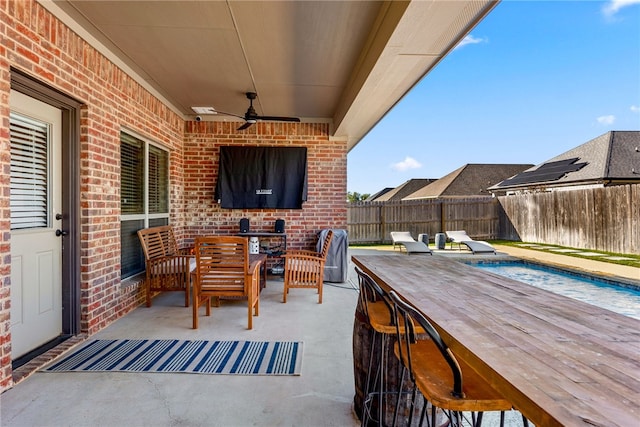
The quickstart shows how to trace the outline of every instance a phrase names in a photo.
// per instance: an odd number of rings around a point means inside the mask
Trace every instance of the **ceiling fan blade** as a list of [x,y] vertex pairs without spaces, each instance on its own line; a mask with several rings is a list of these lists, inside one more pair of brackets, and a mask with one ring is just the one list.
[[247,129],[248,128],[254,124],[256,122],[253,120],[248,120],[238,128],[237,129],[238,131]]
[[241,115],[236,114],[222,111],[217,111],[213,114],[217,115],[233,117],[245,120],[245,117]]
[[257,94],[254,92],[246,92],[245,94],[247,98],[251,102],[244,116],[245,123],[236,130],[242,130],[246,129],[259,120],[270,121],[293,122],[300,122],[300,119],[296,117],[274,116],[258,116],[253,106],[253,100],[257,98]]
[[256,118],[260,120],[273,121],[294,122],[300,122],[300,118],[294,117],[274,116],[257,116]]

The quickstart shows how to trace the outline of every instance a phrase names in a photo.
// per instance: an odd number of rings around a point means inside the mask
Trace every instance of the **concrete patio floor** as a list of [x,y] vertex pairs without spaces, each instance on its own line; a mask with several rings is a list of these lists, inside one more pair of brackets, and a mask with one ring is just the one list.
[[[291,289],[287,304],[281,303],[283,284],[281,279],[270,280],[261,295],[260,317],[254,318],[254,330],[246,330],[246,303],[225,301],[221,307],[212,309],[212,317],[206,318],[202,310],[199,330],[191,330],[191,309],[182,307],[183,297],[181,293],[168,293],[155,297],[152,308],[140,307],[93,336],[100,339],[133,338],[158,338],[224,340],[297,340],[305,342],[301,376],[286,377],[151,373],[53,373],[35,372],[0,396],[0,426],[7,426],[183,426],[355,426],[360,424],[351,410],[354,393],[352,353],[352,338],[354,311],[358,295],[355,273],[350,262],[348,281],[341,284],[325,284],[323,304],[317,304],[317,294],[311,290]],[[438,252],[437,256],[466,257],[479,258],[466,251],[446,250]],[[554,254],[553,263],[576,266],[576,259]],[[351,248],[348,255],[377,252],[388,254],[389,250]],[[606,262],[584,267],[607,273]],[[536,252],[518,250],[518,256],[536,257]],[[509,247],[500,247],[498,257],[508,256]],[[639,271],[632,269],[628,273],[634,275]],[[397,256],[408,256],[394,250]],[[613,266],[610,274],[617,274]]]
[[304,342],[301,376],[255,376],[149,373],[35,373],[0,396],[0,426],[170,426],[174,425],[195,426],[301,426],[354,426],[359,424],[352,411],[354,388],[351,339],[357,290],[349,284],[324,284],[324,303],[319,305],[317,293],[311,290],[291,289],[287,304],[282,303],[283,281],[276,279],[268,282],[261,295],[260,316],[254,318],[254,330],[247,330],[246,303],[242,301],[223,301],[221,307],[212,309],[212,317],[205,317],[202,309],[199,330],[191,329],[192,309],[183,307],[184,298],[182,293],[166,293],[154,298],[152,308],[140,307],[93,336],[97,339],[138,338],[227,340],[296,340]]

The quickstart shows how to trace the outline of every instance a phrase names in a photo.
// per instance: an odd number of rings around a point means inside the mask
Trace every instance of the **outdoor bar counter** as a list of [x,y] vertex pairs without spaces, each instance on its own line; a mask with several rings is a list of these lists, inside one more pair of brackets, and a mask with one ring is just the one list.
[[640,321],[509,279],[488,273],[441,256],[353,255],[352,261],[386,289],[393,289],[430,319],[457,357],[463,359],[530,420],[538,426],[562,425],[569,426],[640,426]]

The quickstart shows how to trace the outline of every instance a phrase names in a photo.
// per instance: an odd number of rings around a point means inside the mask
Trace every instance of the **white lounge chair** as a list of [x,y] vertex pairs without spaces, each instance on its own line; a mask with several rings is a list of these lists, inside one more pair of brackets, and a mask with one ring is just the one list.
[[451,248],[453,248],[453,243],[458,244],[459,249],[462,247],[459,245],[465,245],[473,254],[480,253],[491,253],[496,254],[495,248],[487,242],[483,241],[477,241],[468,236],[465,230],[459,230],[455,231],[446,231],[447,238],[451,240]]
[[433,255],[432,251],[424,242],[418,241],[413,242],[400,242],[399,244],[403,246],[405,250],[408,255],[415,254],[423,254],[421,253]]
[[399,249],[403,249],[401,243],[406,242],[416,242],[416,240],[411,236],[410,232],[390,232],[391,238],[392,238],[393,246],[394,250],[398,245]]
[[400,250],[404,249],[408,254],[424,253],[433,254],[427,245],[423,242],[417,241],[411,236],[410,232],[390,232],[393,243],[394,250],[398,246]]

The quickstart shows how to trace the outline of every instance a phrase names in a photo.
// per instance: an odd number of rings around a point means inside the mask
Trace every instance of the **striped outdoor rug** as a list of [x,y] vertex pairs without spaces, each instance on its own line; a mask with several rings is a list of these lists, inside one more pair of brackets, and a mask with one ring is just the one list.
[[255,375],[300,375],[302,360],[302,342],[215,341],[159,340],[124,340],[91,340],[77,350],[43,369],[46,372],[63,372],[78,371],[101,372],[109,371],[219,374]]

